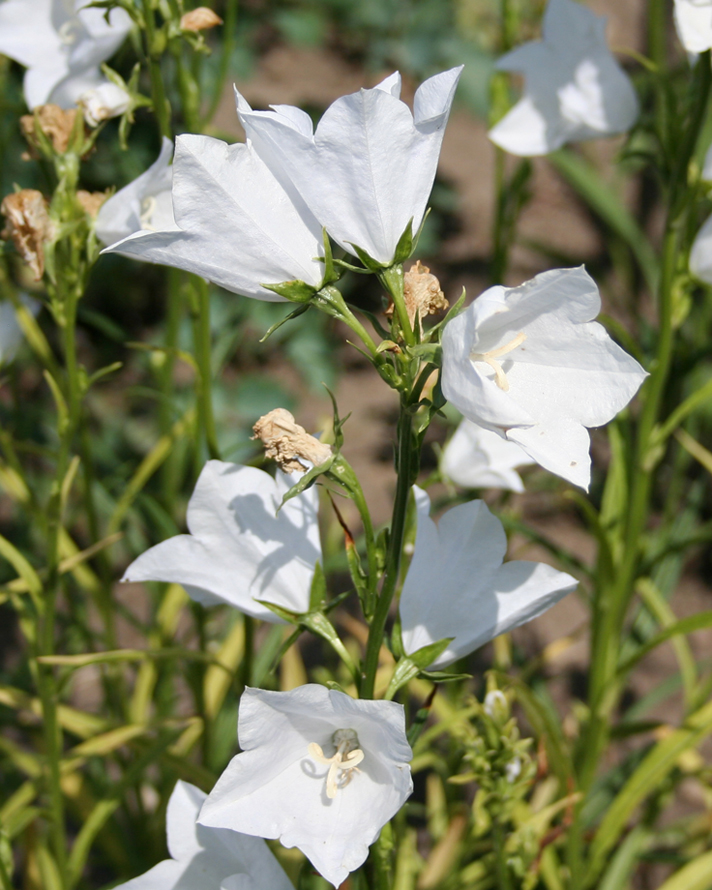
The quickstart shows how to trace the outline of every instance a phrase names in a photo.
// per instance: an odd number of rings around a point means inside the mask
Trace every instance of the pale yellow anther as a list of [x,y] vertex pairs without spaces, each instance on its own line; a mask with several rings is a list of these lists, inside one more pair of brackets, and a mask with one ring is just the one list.
[[157,206],[156,198],[152,196],[148,196],[143,199],[141,206],[140,222],[142,230],[152,232],[157,230],[152,225],[152,218]]
[[480,361],[489,365],[495,373],[495,381],[498,387],[506,392],[509,390],[509,384],[506,376],[501,366],[496,359],[514,350],[526,340],[528,336],[523,332],[521,332],[510,341],[502,346],[485,353],[471,353],[469,358],[473,361]]
[[360,772],[357,767],[364,759],[364,753],[358,746],[358,740],[355,733],[350,730],[338,730],[334,735],[334,741],[337,745],[335,754],[331,757],[326,757],[321,746],[316,743],[309,743],[307,752],[314,761],[330,767],[326,778],[326,791],[328,799],[334,799],[339,789],[347,786],[353,777],[353,773]]

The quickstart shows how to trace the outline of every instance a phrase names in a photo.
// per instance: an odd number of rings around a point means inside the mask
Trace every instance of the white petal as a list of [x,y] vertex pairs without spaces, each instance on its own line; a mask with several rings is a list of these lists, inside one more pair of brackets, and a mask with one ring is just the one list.
[[497,487],[521,493],[524,489],[522,480],[513,468],[531,463],[531,459],[520,447],[503,436],[464,419],[444,449],[440,465],[441,472],[457,484],[469,488]]
[[712,215],[706,221],[698,233],[694,240],[690,254],[689,263],[690,271],[701,280],[712,285]]
[[[186,862],[180,863],[173,860],[164,860],[142,875],[117,886],[116,890],[183,890],[186,883],[182,880],[188,866]],[[200,890],[197,886],[194,890]]]
[[53,0],[6,0],[0,4],[0,52],[24,66],[29,67],[46,62],[51,57],[61,55],[61,42],[56,30],[52,24],[52,14]]
[[712,4],[708,2],[694,2],[694,0],[674,0],[674,19],[679,38],[686,51],[690,53],[701,53],[712,47]]
[[564,417],[549,417],[532,427],[511,429],[507,431],[507,438],[521,446],[533,460],[545,469],[588,491],[590,482],[591,468],[590,449],[590,437],[586,428],[579,423]]

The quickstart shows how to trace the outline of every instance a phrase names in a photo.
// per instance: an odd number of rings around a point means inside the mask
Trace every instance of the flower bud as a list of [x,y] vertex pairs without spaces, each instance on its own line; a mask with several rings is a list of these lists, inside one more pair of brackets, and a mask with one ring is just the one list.
[[[448,308],[449,304],[442,291],[438,279],[430,273],[430,269],[424,265],[418,260],[404,275],[403,283],[404,287],[404,300],[411,326],[415,323],[416,312],[421,322],[423,318]],[[390,317],[393,313],[394,309],[392,301],[385,313]]]
[[128,93],[116,84],[107,81],[99,86],[84,93],[78,98],[77,103],[82,110],[86,123],[92,127],[97,127],[103,120],[123,115],[131,108],[131,98]]
[[45,263],[44,252],[44,244],[51,240],[53,227],[47,211],[46,201],[41,192],[31,189],[25,189],[15,193],[7,195],[0,205],[0,211],[7,219],[7,225],[0,235],[5,240],[11,239],[16,249],[23,259],[30,267],[37,281],[42,278]]
[[67,151],[78,113],[77,109],[65,110],[54,104],[49,103],[35,108],[33,114],[23,115],[20,119],[21,130],[33,151],[33,156],[36,156],[36,152],[39,147],[35,127],[36,119],[40,129],[47,136],[57,154],[62,154]]
[[498,724],[503,725],[509,719],[510,713],[509,704],[506,697],[502,691],[497,689],[493,689],[486,694],[483,704],[483,708],[486,714]]
[[185,30],[196,32],[212,28],[223,23],[222,19],[212,10],[206,7],[199,7],[184,14],[180,21],[180,29]]
[[262,417],[253,426],[254,438],[261,440],[265,447],[266,457],[274,459],[285,473],[290,474],[295,471],[303,472],[306,468],[301,461],[306,461],[316,466],[325,462],[332,454],[331,446],[323,443],[306,432],[304,428],[297,424],[292,414],[285,409],[277,408]]

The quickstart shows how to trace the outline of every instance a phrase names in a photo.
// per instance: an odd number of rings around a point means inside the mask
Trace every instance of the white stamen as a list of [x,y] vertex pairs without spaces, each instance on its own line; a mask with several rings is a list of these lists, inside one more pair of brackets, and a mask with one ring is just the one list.
[[81,31],[81,27],[78,21],[71,19],[69,19],[62,24],[58,30],[58,35],[62,44],[66,46],[72,46],[78,41]]
[[152,224],[152,218],[157,206],[157,202],[155,196],[148,196],[143,199],[141,205],[140,222],[142,231],[156,231]]
[[514,350],[526,340],[527,336],[524,332],[520,332],[517,336],[503,346],[485,353],[470,353],[470,359],[474,362],[480,361],[487,364],[491,367],[495,374],[495,382],[499,388],[506,392],[509,391],[509,384],[506,376],[500,364],[494,360]]
[[358,737],[354,730],[346,729],[336,730],[332,737],[332,741],[336,748],[335,754],[331,757],[326,757],[321,746],[316,743],[310,743],[307,751],[314,761],[330,767],[326,779],[326,791],[328,799],[334,799],[339,789],[347,786],[353,778],[353,774],[361,771],[356,767],[364,758],[364,753],[358,746]]

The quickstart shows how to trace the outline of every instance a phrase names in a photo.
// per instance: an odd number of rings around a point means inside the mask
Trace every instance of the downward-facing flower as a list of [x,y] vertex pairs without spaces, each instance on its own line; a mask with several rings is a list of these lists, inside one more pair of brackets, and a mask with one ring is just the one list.
[[600,296],[595,283],[582,267],[547,271],[516,288],[491,287],[445,327],[442,340],[443,354],[442,386],[445,397],[468,419],[519,444],[534,462],[586,490],[590,482],[589,435],[586,428],[604,425],[632,399],[647,374],[637,362],[613,342],[601,325],[592,321],[600,310]]
[[470,488],[483,488],[490,487],[506,489],[517,492],[524,491],[523,483],[515,468],[533,462],[518,444],[504,438],[499,434],[464,419],[443,450],[440,466],[441,472],[458,485]]
[[153,232],[178,231],[173,215],[171,191],[173,169],[171,165],[173,146],[172,141],[164,137],[159,157],[145,172],[106,201],[99,211],[96,222],[96,235],[105,245],[110,246],[137,232]]
[[406,739],[403,707],[391,701],[355,700],[341,692],[312,683],[284,693],[247,688],[239,706],[238,735],[242,753],[234,757],[208,797],[200,813],[199,823],[269,838],[278,838],[285,847],[299,847],[323,876],[336,887],[367,858],[369,845],[376,840],[383,825],[395,815],[413,790],[408,763],[413,755]]
[[679,39],[688,53],[700,53],[712,48],[712,0],[674,0],[674,20]]
[[100,64],[112,56],[123,42],[131,26],[131,20],[123,8],[112,9],[107,22],[103,8],[87,8],[87,0],[4,0],[0,5],[0,52],[27,67],[24,80],[25,100],[30,108],[50,102],[65,108],[73,107],[81,95],[107,82],[98,69]]
[[505,71],[521,72],[525,78],[524,96],[489,133],[490,140],[514,155],[529,156],[546,154],[569,142],[625,132],[634,124],[640,111],[632,84],[609,50],[605,38],[605,21],[574,0],[549,0],[544,16],[541,41],[533,41],[515,49],[498,60],[495,67]]
[[197,823],[198,814],[207,795],[196,787],[183,781],[178,781],[169,801],[166,817],[167,843],[171,859],[160,862],[146,873],[119,886],[123,890],[295,890],[263,839],[224,829],[209,828]]
[[178,267],[202,276],[230,291],[264,300],[282,300],[278,295],[264,286],[298,280],[318,289],[324,279],[324,264],[317,259],[324,255],[322,229],[289,184],[281,184],[248,143],[231,145],[209,136],[185,135],[177,137],[173,173],[172,199],[176,228],[168,231],[137,231],[106,249],[136,259]]
[[429,518],[430,500],[426,493],[416,487],[417,529],[414,553],[399,601],[404,651],[409,655],[430,644],[446,638],[454,638],[442,654],[431,664],[430,668],[441,668],[470,653],[498,635],[507,632],[540,615],[577,586],[576,579],[545,564],[526,561],[503,562],[508,546],[503,526],[480,499],[447,510],[437,525]]
[[401,80],[397,72],[372,89],[365,89],[337,100],[324,113],[314,133],[310,116],[296,107],[278,105],[266,112],[253,111],[238,93],[238,115],[259,153],[274,171],[281,170],[294,184],[313,214],[343,248],[353,254],[355,245],[383,266],[392,264],[400,238],[411,224],[415,235],[423,219],[434,180],[443,137],[461,67],[437,75],[425,81],[416,92],[413,114],[400,98]]
[[211,460],[204,467],[188,506],[187,523],[190,534],[176,536],[149,549],[129,566],[122,581],[163,581],[181,584],[192,598],[206,605],[226,603],[264,621],[279,622],[277,616],[257,600],[264,600],[300,614],[307,611],[315,564],[321,557],[317,515],[317,491],[312,488],[291,499],[276,513],[291,482],[279,471],[276,480],[260,469]]
[[131,108],[131,97],[128,92],[118,85],[109,81],[105,81],[81,94],[76,101],[82,110],[86,123],[92,127],[97,127],[102,122],[111,118],[123,115]]

